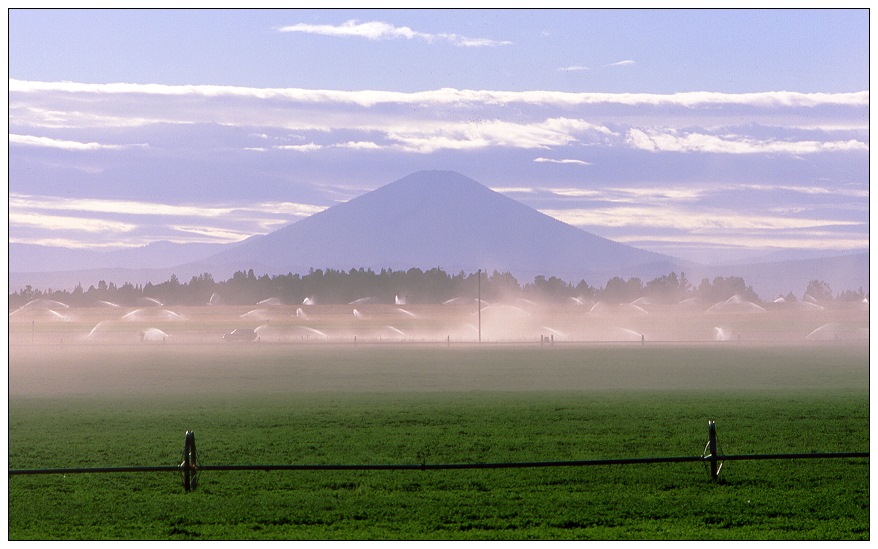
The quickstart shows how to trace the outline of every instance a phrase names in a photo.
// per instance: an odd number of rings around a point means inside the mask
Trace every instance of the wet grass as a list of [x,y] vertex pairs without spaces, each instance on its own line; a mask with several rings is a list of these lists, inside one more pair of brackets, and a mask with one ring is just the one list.
[[233,344],[222,342],[207,344],[70,344],[13,346],[9,353],[9,395],[181,395],[257,395],[277,393],[349,392],[585,391],[767,392],[797,390],[849,390],[869,386],[869,349],[865,343],[744,345],[735,343],[670,344],[634,343],[571,345],[409,345]]
[[[447,539],[789,539],[869,539],[868,459],[823,460],[727,462],[717,484],[699,463],[458,471],[403,471],[201,472],[197,491],[185,494],[178,473],[84,474],[9,477],[9,539]],[[9,410],[9,468],[175,465],[180,461],[184,430],[195,430],[201,464],[304,463],[420,463],[422,453],[428,463],[532,461],[700,455],[707,437],[707,419],[716,419],[720,446],[725,453],[868,451],[868,388],[817,388],[768,391],[519,391],[251,393],[239,395],[104,395],[12,398]]]

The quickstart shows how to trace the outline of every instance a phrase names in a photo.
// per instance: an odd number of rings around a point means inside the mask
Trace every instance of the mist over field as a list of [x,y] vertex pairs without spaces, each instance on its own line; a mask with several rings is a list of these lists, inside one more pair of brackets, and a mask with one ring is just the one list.
[[[175,391],[187,386],[198,392],[232,388],[231,381],[252,375],[265,390],[278,390],[275,380],[293,372],[261,371],[259,357],[309,357],[306,376],[288,388],[295,391],[306,387],[344,390],[344,383],[334,383],[340,373],[322,362],[320,353],[373,348],[402,352],[409,347],[441,353],[443,349],[506,346],[550,350],[565,348],[578,353],[586,362],[594,346],[604,349],[605,369],[582,376],[572,386],[614,385],[612,349],[651,348],[694,344],[710,354],[731,347],[772,346],[831,349],[865,346],[869,336],[868,304],[860,302],[777,302],[760,305],[736,296],[710,305],[693,298],[677,304],[654,303],[647,299],[618,304],[571,298],[567,303],[538,302],[526,299],[480,303],[470,296],[431,305],[406,304],[401,298],[391,305],[370,297],[343,304],[314,304],[312,299],[292,306],[275,297],[252,305],[175,306],[144,298],[135,307],[106,302],[78,309],[57,301],[35,300],[9,314],[10,394],[59,394],[95,391],[112,393],[115,378],[123,384],[117,389],[124,392]],[[538,359],[515,373],[517,381],[498,369],[482,371],[478,387],[494,376],[487,386],[524,388],[544,374]],[[393,373],[401,388],[420,389],[417,371],[424,356],[408,370]],[[625,376],[634,387],[650,383],[650,375],[633,367]],[[142,369],[129,363],[132,356],[148,357],[155,353],[162,358]],[[356,384],[369,377],[353,363],[343,368]],[[192,386],[207,375],[210,383]],[[466,381],[453,386],[466,391]],[[394,386],[385,377],[379,385]]]

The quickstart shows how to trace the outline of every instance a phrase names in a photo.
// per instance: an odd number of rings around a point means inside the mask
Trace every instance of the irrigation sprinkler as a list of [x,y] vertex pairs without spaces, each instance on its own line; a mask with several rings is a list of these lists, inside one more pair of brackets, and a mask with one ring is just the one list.
[[140,466],[40,469],[9,469],[9,475],[93,473],[120,473],[173,471],[182,473],[184,491],[191,492],[197,488],[199,471],[360,471],[421,470],[504,469],[519,468],[596,466],[694,462],[702,462],[709,468],[711,479],[717,482],[723,461],[742,460],[777,460],[843,458],[869,458],[869,452],[804,453],[729,455],[723,455],[717,440],[715,422],[708,420],[708,441],[701,456],[621,458],[568,461],[501,462],[497,463],[426,463],[427,451],[417,452],[417,463],[395,464],[252,464],[230,465],[198,465],[194,431],[186,431],[182,455],[183,460],[178,466]]
[[706,460],[709,465],[710,474],[713,481],[717,481],[723,463],[719,459],[719,454],[716,433],[715,420],[708,420],[708,441],[702,454],[702,459]]
[[186,431],[184,441],[183,456],[183,460],[180,466],[182,472],[184,488],[186,492],[193,491],[197,486],[197,458],[194,431]]

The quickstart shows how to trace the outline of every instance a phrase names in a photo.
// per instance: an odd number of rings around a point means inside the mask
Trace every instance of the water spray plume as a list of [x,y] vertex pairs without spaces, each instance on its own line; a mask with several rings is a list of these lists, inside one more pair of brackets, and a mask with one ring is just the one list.
[[161,330],[156,328],[148,328],[141,333],[141,340],[145,342],[162,342],[166,341],[169,335]]
[[406,334],[400,330],[392,326],[387,325],[386,328],[391,331],[401,336],[406,337]]

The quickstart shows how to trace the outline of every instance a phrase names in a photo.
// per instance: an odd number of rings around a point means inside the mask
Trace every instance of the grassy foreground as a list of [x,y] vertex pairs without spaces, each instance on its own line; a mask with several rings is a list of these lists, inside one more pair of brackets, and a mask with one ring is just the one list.
[[[355,472],[202,472],[197,491],[186,494],[176,473],[53,475],[9,478],[9,539],[869,539],[868,460],[833,460],[727,462],[716,485],[698,463],[495,470]],[[14,468],[176,464],[186,428],[195,430],[202,464],[285,463],[418,463],[421,451],[431,463],[516,461],[700,455],[706,438],[706,418],[716,418],[721,448],[727,453],[862,451],[868,426],[867,394],[734,395],[704,398],[680,394],[457,394],[433,395],[306,395],[222,401],[203,397],[194,401],[88,399],[15,401],[10,413],[10,466]]]
[[[707,438],[707,420],[716,420],[720,449],[727,454],[865,451],[869,445],[868,350],[864,347],[649,347],[439,349],[410,347],[345,349],[266,346],[225,348],[73,346],[13,350],[10,356],[9,467],[14,469],[178,464],[185,430],[195,431],[201,464],[403,464],[432,463],[515,462],[700,455]],[[197,491],[185,494],[179,474],[172,472],[17,476],[9,478],[9,539],[22,539],[507,539],[696,540],[729,539],[869,539],[869,459],[823,459],[819,460],[726,462],[717,484],[700,463],[487,470],[399,471],[201,472]]]

